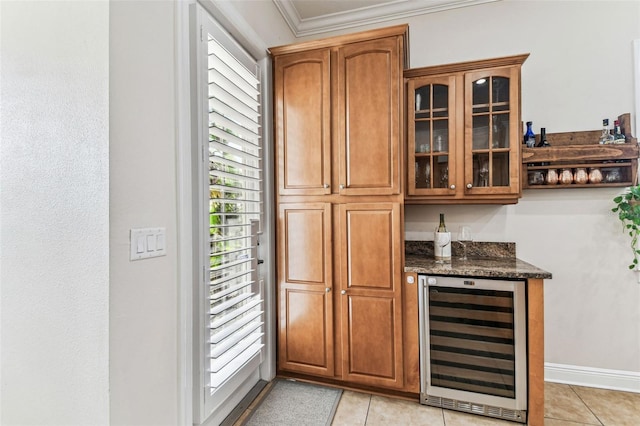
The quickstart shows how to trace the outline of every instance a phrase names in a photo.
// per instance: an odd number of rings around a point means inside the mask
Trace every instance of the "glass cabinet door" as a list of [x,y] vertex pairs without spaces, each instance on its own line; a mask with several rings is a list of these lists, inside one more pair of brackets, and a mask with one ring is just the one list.
[[409,195],[415,195],[428,193],[433,194],[448,193],[452,191],[452,187],[450,164],[454,139],[453,107],[455,86],[453,78],[444,77],[411,80],[408,84],[409,102],[408,110],[413,112],[409,118],[409,149],[413,156],[413,161],[409,162],[409,178]]
[[471,112],[465,118],[465,190],[469,192],[503,194],[507,194],[517,190],[517,154],[518,134],[514,124],[518,119],[518,98],[519,83],[517,77],[512,75],[511,69],[499,69],[465,74],[465,103]]

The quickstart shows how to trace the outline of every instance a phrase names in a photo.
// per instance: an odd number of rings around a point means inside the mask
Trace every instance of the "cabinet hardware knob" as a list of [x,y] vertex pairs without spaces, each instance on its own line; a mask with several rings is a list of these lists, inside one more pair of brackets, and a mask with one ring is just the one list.
[[450,187],[450,189],[454,190],[456,188],[455,184],[452,184]]
[[343,295],[347,294],[346,293],[346,290],[342,290],[341,293]]
[[344,187],[344,184],[340,184],[339,187],[340,189],[344,189],[345,185]]
[[327,183],[326,183],[322,186],[326,189],[329,188],[329,184]]
[[466,185],[467,189],[470,189],[474,186],[470,183],[469,183]]
[[328,294],[331,290],[331,288],[327,287],[326,286],[325,290]]

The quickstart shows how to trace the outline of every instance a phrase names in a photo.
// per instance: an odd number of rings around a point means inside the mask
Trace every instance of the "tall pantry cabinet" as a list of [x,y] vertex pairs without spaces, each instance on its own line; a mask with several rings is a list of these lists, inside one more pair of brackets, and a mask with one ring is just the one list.
[[404,390],[402,292],[403,244],[402,139],[403,71],[405,67],[407,26],[403,25],[344,36],[272,48],[274,76],[274,110],[277,182],[278,372],[286,375],[312,377],[328,381]]

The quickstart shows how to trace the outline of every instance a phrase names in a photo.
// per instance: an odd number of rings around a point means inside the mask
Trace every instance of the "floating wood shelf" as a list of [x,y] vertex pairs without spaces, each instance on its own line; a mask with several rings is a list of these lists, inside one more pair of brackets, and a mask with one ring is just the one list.
[[[557,133],[546,134],[550,147],[522,148],[523,178],[522,184],[524,189],[543,189],[597,187],[619,187],[635,185],[640,153],[640,149],[637,142],[626,129],[630,129],[630,114],[624,114],[618,117],[621,124],[622,131],[626,136],[626,143],[620,144],[598,144],[601,131],[592,131]],[[578,168],[593,169],[600,169],[603,179],[598,183],[591,182],[580,184],[548,184],[540,182],[540,172],[545,178],[548,169],[571,169],[572,173]]]

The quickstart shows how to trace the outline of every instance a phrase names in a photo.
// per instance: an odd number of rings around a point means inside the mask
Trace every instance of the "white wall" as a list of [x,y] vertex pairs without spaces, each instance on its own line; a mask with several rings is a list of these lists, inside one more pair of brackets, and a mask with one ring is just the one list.
[[109,163],[108,90],[109,2],[17,2],[1,1],[0,9],[2,69],[0,175],[0,246],[2,267],[0,272],[1,348],[0,423],[4,425],[109,425],[108,340],[109,303],[108,198]]
[[[176,239],[176,119],[174,46],[175,42],[175,4],[171,1],[112,1],[110,8],[110,193],[110,338],[109,343],[111,402],[110,412],[112,425],[176,425],[179,417],[178,304],[178,283]],[[167,256],[131,262],[129,259],[129,230],[143,227],[166,227]]]

